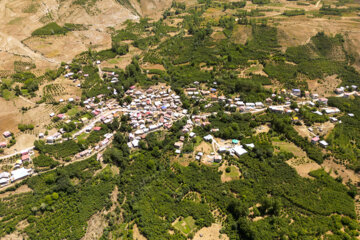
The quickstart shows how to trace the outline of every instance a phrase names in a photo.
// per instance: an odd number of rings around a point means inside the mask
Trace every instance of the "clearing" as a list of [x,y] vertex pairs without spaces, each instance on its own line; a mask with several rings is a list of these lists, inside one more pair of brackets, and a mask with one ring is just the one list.
[[0,198],[2,199],[16,194],[20,194],[29,192],[34,191],[26,185],[24,185],[26,184],[22,185],[14,191],[8,191],[4,193],[0,194]]
[[[225,162],[219,167],[219,171],[222,171],[221,180],[223,182],[227,182],[240,179],[241,174],[238,167],[233,165],[231,165],[229,166],[227,161],[223,161]],[[231,172],[227,172],[226,169],[229,169],[230,171]]]
[[297,147],[294,143],[288,142],[273,142],[273,145],[279,147],[281,151],[282,150],[287,152],[296,153],[295,157],[285,162],[290,166],[293,167],[301,177],[303,177],[310,178],[309,173],[310,172],[315,170],[321,168],[321,166],[312,160],[308,158],[306,152],[304,152],[301,148]]
[[201,229],[197,232],[196,233],[193,239],[196,240],[204,240],[202,239],[211,240],[227,240],[230,238],[225,234],[221,234],[220,231],[222,227],[221,224],[215,223],[214,223],[209,227],[205,227]]
[[146,237],[143,236],[140,232],[136,224],[134,224],[133,229],[133,239],[136,240],[147,240]]
[[180,218],[176,219],[174,223],[172,224],[174,227],[175,228],[185,235],[187,235],[193,231],[196,228],[195,221],[192,216],[189,216],[185,218]]

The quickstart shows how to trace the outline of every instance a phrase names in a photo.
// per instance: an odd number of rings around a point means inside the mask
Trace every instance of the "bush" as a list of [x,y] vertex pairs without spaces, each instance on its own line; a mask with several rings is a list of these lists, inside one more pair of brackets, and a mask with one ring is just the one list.
[[61,27],[55,22],[52,22],[48,24],[40,28],[39,28],[32,32],[32,36],[36,36],[51,35],[63,35],[67,33],[69,31],[65,28]]

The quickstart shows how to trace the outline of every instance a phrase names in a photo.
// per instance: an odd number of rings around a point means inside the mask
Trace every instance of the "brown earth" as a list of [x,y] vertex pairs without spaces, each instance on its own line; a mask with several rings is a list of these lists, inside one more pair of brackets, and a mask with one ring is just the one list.
[[321,166],[315,162],[307,158],[302,158],[300,159],[298,158],[294,158],[287,161],[287,162],[290,166],[294,168],[301,177],[310,178],[309,173],[310,172],[321,168]]
[[146,237],[143,236],[140,232],[136,224],[134,224],[133,229],[133,239],[136,240],[147,240]]
[[12,195],[24,193],[30,192],[33,190],[26,185],[23,185],[21,186],[14,191],[10,191],[0,194],[0,198],[2,199],[8,197]]
[[222,227],[221,224],[215,223],[214,223],[209,227],[205,227],[199,230],[195,235],[193,239],[196,240],[201,240],[205,239],[208,240],[227,240],[230,238],[225,234],[221,234],[220,231]]
[[331,76],[328,76],[323,79],[325,80],[309,80],[307,81],[309,89],[311,92],[319,94],[319,96],[329,97],[330,96],[334,96],[334,89],[338,87],[341,82],[341,79],[337,78],[336,74]]
[[[13,61],[21,59],[26,59],[36,64],[37,68],[43,69],[56,67],[62,61],[69,61],[77,54],[92,47],[98,50],[110,47],[110,36],[109,27],[119,29],[124,21],[129,19],[137,21],[140,15],[155,18],[159,18],[163,10],[171,6],[171,0],[142,0],[138,1],[132,0],[128,4],[122,5],[116,0],[97,0],[93,5],[89,4],[82,6],[74,4],[72,0],[66,0],[60,1],[50,0],[45,2],[38,0],[4,0],[0,2],[0,20],[3,24],[0,27],[0,70],[13,71]],[[87,27],[87,30],[76,31],[68,33],[64,36],[49,36],[45,38],[31,37],[31,33],[38,28],[52,21],[54,21],[61,25],[68,23],[82,24]]]
[[102,236],[103,232],[103,230],[107,225],[106,219],[105,218],[102,212],[99,212],[95,214],[87,221],[88,226],[86,232],[82,240],[94,240],[98,239]]

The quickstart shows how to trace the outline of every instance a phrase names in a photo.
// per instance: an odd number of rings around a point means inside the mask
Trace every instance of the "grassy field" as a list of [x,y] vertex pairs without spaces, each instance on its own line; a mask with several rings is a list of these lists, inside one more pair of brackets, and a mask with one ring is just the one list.
[[230,177],[233,179],[235,179],[239,178],[240,174],[239,170],[234,166],[230,166],[229,169],[230,167],[230,172],[226,172],[225,170],[225,176]]
[[194,221],[193,217],[190,216],[185,218],[180,221],[176,222],[174,225],[175,228],[184,234],[187,235],[192,232],[195,228],[196,227],[195,223],[195,219]]
[[14,92],[10,91],[6,89],[4,89],[3,91],[2,89],[2,94],[3,98],[7,100],[8,101],[14,98],[15,96]]
[[71,117],[73,117],[80,111],[78,107],[74,107],[69,110],[68,111],[66,114]]

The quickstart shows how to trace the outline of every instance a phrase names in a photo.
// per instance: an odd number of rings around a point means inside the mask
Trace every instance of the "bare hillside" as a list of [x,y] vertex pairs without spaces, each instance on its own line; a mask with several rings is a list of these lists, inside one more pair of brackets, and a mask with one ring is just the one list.
[[[18,60],[35,63],[38,69],[44,69],[58,65],[62,61],[69,61],[76,55],[90,47],[99,50],[104,49],[109,47],[111,43],[109,28],[119,28],[123,22],[129,19],[136,20],[142,16],[146,16],[156,18],[161,15],[162,10],[170,6],[171,1],[167,0],[137,1],[128,2],[124,1],[109,0],[87,1],[83,1],[65,0],[61,1],[51,0],[47,1],[33,0],[4,0],[0,2],[0,20],[3,24],[0,25],[0,71],[7,73],[11,73],[14,67],[13,62]],[[44,38],[30,36],[33,31],[45,25],[50,22],[57,22],[60,26],[66,23],[81,24],[87,28],[79,31],[72,32],[64,36],[52,36]]]

